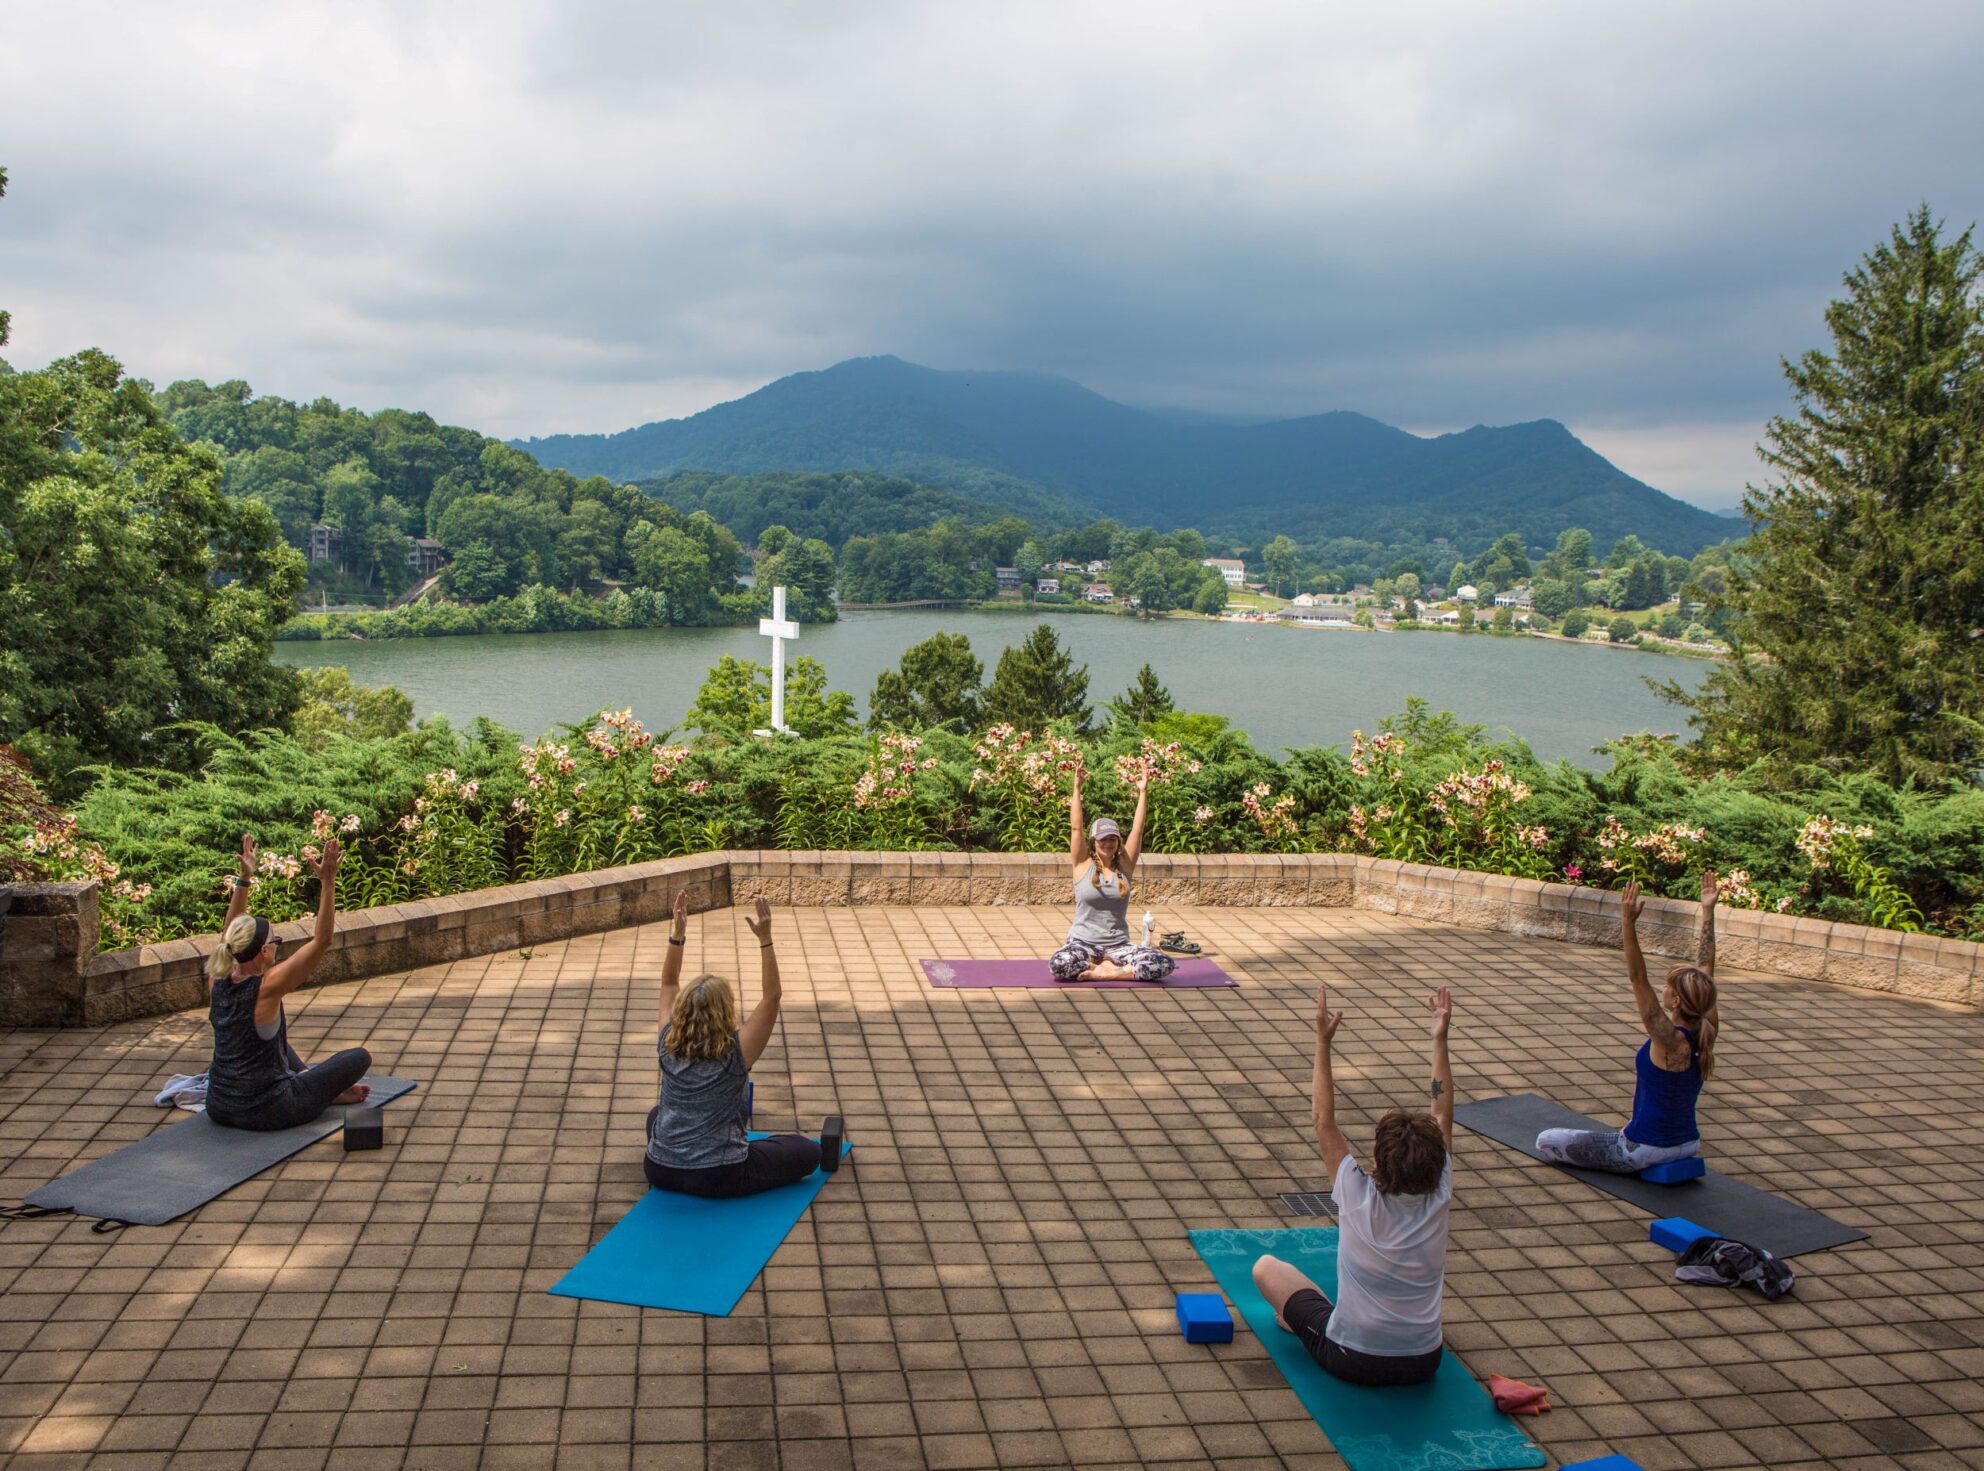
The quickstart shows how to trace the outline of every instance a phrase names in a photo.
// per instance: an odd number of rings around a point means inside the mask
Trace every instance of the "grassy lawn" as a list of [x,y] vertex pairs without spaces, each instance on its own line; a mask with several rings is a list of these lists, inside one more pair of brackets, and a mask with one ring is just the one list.
[[1287,605],[1289,600],[1264,593],[1257,593],[1239,589],[1229,589],[1227,603],[1228,609],[1246,609],[1252,611],[1273,612]]

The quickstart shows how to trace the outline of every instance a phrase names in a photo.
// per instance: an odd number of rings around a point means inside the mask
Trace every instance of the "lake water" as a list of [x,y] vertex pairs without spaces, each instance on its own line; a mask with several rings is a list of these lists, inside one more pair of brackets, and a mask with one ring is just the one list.
[[[1536,639],[1311,629],[1202,620],[1140,621],[1107,615],[1047,618],[1077,662],[1089,666],[1091,700],[1098,704],[1128,688],[1139,666],[1149,661],[1180,707],[1226,714],[1268,753],[1290,746],[1344,744],[1355,727],[1370,731],[1414,694],[1473,722],[1525,736],[1539,756],[1598,766],[1590,748],[1623,732],[1686,730],[1683,712],[1654,696],[1641,676],[1696,686],[1713,666],[1702,661]],[[481,714],[533,736],[604,707],[629,707],[654,730],[680,723],[709,667],[724,653],[769,663],[770,643],[750,628],[721,628],[277,644],[278,660],[295,665],[343,664],[360,684],[395,684],[412,696],[419,714],[442,713],[458,721]],[[1001,650],[1024,639],[1037,617],[977,611],[929,610],[845,614],[837,624],[804,627],[794,648],[823,662],[832,688],[851,691],[863,709],[879,672],[896,665],[905,649],[939,630],[967,634],[989,677]]]

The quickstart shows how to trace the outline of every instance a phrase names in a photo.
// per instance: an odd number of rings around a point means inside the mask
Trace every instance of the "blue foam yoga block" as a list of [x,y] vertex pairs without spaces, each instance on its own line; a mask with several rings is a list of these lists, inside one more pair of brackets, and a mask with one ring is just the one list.
[[1615,1454],[1563,1465],[1559,1471],[1644,1471],[1637,1464],[1625,1456]]
[[1706,1176],[1706,1163],[1698,1156],[1692,1156],[1651,1166],[1639,1172],[1639,1178],[1655,1183],[1672,1184]]
[[1653,1242],[1677,1253],[1683,1251],[1696,1240],[1706,1237],[1714,1237],[1717,1233],[1681,1217],[1671,1217],[1653,1221],[1650,1228],[1650,1238]]
[[1218,1294],[1181,1294],[1176,1298],[1176,1314],[1187,1342],[1200,1343],[1229,1342],[1234,1339],[1234,1322],[1222,1296]]

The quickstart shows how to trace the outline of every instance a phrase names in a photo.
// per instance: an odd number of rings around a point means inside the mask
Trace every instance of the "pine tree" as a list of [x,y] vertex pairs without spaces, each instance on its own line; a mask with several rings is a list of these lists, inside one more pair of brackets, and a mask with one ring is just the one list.
[[1150,664],[1146,663],[1140,667],[1133,684],[1125,693],[1109,702],[1109,707],[1115,720],[1130,726],[1140,727],[1175,709],[1174,701],[1165,686],[1159,681]]
[[1089,675],[1086,666],[1076,668],[1050,626],[1044,623],[1036,627],[1021,644],[1003,651],[986,695],[984,713],[987,723],[1009,723],[1024,729],[1040,729],[1055,721],[1070,721],[1079,733],[1087,733],[1093,715],[1087,701]]
[[1730,767],[1765,757],[1869,772],[1888,782],[1964,780],[1975,775],[1984,753],[1984,484],[1984,303],[1979,300],[1980,259],[1968,230],[1949,241],[1923,205],[1845,278],[1847,294],[1826,310],[1833,345],[1783,365],[1796,399],[1796,415],[1772,420],[1761,456],[1779,477],[1745,495],[1744,510],[1758,527],[1722,598],[1735,654],[1691,697],[1670,683],[1662,692],[1692,709],[1706,760]]

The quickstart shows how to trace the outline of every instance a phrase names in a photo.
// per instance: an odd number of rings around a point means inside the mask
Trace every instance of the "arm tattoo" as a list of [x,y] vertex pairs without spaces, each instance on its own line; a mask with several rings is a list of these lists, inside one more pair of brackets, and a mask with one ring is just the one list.
[[1443,1091],[1443,1085],[1440,1080],[1436,1079],[1431,1082],[1430,1089],[1430,1096],[1433,1100],[1437,1100],[1441,1095]]

